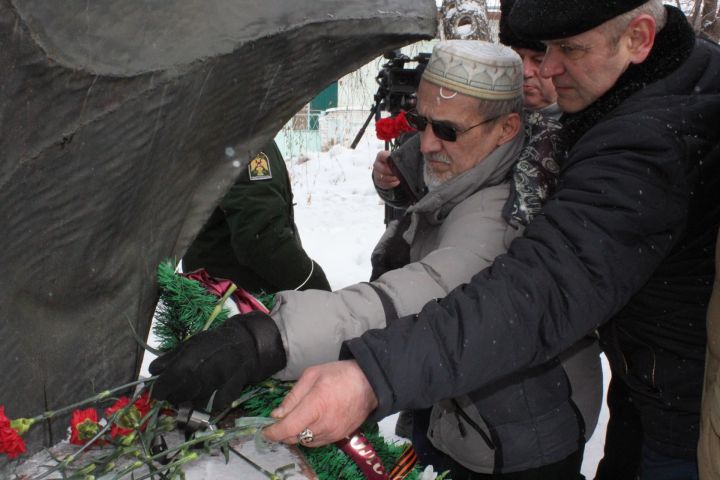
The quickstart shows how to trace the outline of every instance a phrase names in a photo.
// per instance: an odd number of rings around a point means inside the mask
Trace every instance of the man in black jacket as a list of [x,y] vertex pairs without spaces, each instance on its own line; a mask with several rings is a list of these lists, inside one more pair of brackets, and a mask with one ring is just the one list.
[[507,254],[441,301],[429,303],[419,315],[399,319],[345,343],[345,361],[308,369],[276,415],[284,420],[264,431],[269,439],[295,441],[295,435],[309,427],[319,446],[347,434],[368,416],[375,420],[401,409],[431,403],[488,385],[512,373],[541,364],[599,327],[614,374],[633,400],[642,427],[641,478],[694,478],[699,409],[706,338],[704,318],[713,278],[713,244],[720,218],[720,81],[720,47],[695,36],[681,11],[656,0],[615,2],[518,0],[509,18],[514,30],[524,37],[545,40],[549,46],[541,74],[553,79],[564,114],[563,133],[569,155],[562,165],[559,188]]

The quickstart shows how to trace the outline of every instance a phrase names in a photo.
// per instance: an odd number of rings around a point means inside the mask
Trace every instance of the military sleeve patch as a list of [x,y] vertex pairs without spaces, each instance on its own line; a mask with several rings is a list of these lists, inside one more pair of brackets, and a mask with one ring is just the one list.
[[271,179],[272,177],[269,158],[265,153],[261,152],[249,162],[248,166],[249,174],[249,178],[251,181],[260,180]]

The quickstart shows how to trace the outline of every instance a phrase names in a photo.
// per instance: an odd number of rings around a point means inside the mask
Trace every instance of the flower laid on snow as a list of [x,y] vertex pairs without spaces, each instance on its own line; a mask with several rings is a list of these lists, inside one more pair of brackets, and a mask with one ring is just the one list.
[[[97,411],[93,408],[89,408],[82,410],[76,410],[72,412],[71,419],[71,434],[70,443],[77,445],[83,445],[94,438],[99,433],[102,428],[98,421],[98,416]],[[95,442],[99,444],[102,442]]]
[[0,453],[6,454],[9,458],[13,459],[21,454],[25,453],[26,449],[25,443],[11,421],[5,416],[4,406],[0,406]]

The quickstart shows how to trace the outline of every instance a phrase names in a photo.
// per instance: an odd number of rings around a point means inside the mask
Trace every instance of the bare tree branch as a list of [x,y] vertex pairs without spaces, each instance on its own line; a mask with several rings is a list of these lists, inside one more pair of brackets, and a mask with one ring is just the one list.
[[695,0],[692,10],[691,18],[691,23],[693,27],[696,31],[699,31],[701,27],[701,14],[700,14],[703,2],[703,0]]
[[702,8],[701,25],[701,31],[710,37],[717,41],[718,39],[718,33],[720,33],[720,28],[718,20],[718,0],[704,0]]

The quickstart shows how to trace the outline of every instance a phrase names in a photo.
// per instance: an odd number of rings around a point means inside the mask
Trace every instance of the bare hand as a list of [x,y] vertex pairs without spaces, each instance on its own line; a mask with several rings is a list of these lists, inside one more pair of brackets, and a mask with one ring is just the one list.
[[309,368],[305,370],[296,384],[278,408],[270,414],[281,421],[264,429],[264,436],[271,441],[280,441],[293,444],[298,442],[298,435],[307,428],[312,432],[314,440],[304,445],[316,447],[335,442],[348,436],[356,430],[377,406],[378,400],[363,372],[354,360],[329,363]]
[[376,186],[381,189],[388,190],[397,187],[400,183],[400,179],[396,176],[395,176],[388,163],[388,159],[390,156],[390,151],[379,151],[373,166],[373,172],[372,174],[373,180]]

